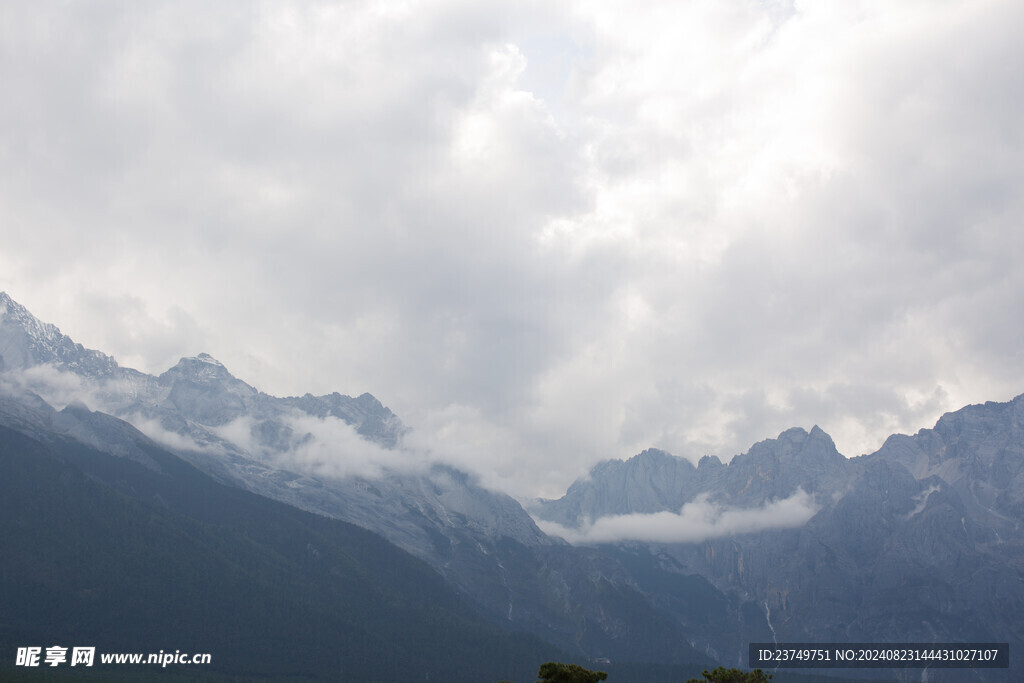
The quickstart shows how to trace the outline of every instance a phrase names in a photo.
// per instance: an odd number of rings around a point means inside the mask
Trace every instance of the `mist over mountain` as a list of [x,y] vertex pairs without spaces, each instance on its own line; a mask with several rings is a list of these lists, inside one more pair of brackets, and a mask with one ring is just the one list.
[[[1016,680],[1024,645],[1024,399],[964,407],[914,435],[894,435],[874,454],[846,459],[820,427],[788,429],[724,463],[711,455],[696,464],[657,449],[599,464],[558,498],[523,505],[443,461],[443,455],[405,447],[408,428],[372,394],[277,397],[263,394],[203,352],[155,376],[120,367],[112,357],[84,348],[0,292],[0,425],[14,433],[11,458],[26,450],[45,459],[63,458],[92,478],[152,506],[169,500],[153,482],[193,467],[204,491],[240,491],[287,506],[362,527],[421,560],[475,613],[501,632],[524,632],[573,658],[699,669],[710,662],[745,667],[748,642],[1011,642],[1012,669],[971,672],[979,680]],[[928,671],[928,681],[962,680],[963,672]],[[191,523],[175,518],[165,523],[177,528]],[[9,525],[17,507],[10,507],[2,523]],[[18,464],[11,476],[30,477]]]
[[[544,534],[514,499],[481,487],[470,475],[400,445],[405,428],[396,416],[368,393],[354,399],[340,394],[279,398],[264,394],[237,378],[207,353],[185,359],[157,377],[120,367],[110,358],[97,373],[82,360],[96,356],[35,318],[5,294],[0,294],[0,305],[14,313],[0,316],[0,345],[13,359],[1,376],[7,393],[0,421],[44,441],[71,435],[111,455],[146,461],[129,440],[105,437],[105,431],[124,432],[124,419],[216,480],[309,511],[350,522],[374,532],[426,562],[473,604],[510,627],[526,629],[579,656],[676,663],[707,660],[692,648],[686,634],[650,604],[618,562],[600,553],[574,547]],[[57,412],[50,404],[68,406]]]
[[[724,466],[717,458],[704,458],[698,466],[658,451],[646,451],[628,460],[603,463],[571,487],[562,499],[539,502],[534,511],[546,531],[563,531],[584,543],[618,542],[617,552],[670,575],[705,577],[723,593],[741,595],[759,605],[777,642],[940,642],[1010,642],[1014,667],[1020,667],[1024,600],[1024,395],[1009,402],[970,406],[942,417],[933,429],[923,429],[913,436],[894,435],[874,454],[848,459],[841,456],[823,430],[792,429],[756,445]],[[701,538],[678,539],[657,526],[667,515],[701,531],[687,512],[694,505],[710,510]],[[807,503],[806,518],[771,520],[776,504],[796,497]],[[751,512],[750,529],[727,525],[729,513]],[[611,519],[619,522],[615,538],[590,535]],[[962,680],[963,672],[931,672],[929,680]],[[663,595],[666,609],[674,609],[672,595]],[[983,675],[998,679],[1005,674],[989,671]]]
[[[0,514],[5,532],[0,539],[5,566],[0,578],[0,645],[4,650],[0,676],[13,675],[7,655],[18,647],[59,644],[96,646],[100,652],[155,652],[169,648],[213,654],[211,666],[191,669],[202,681],[224,675],[316,680],[479,680],[495,675],[528,676],[534,659],[554,656],[556,649],[524,633],[509,633],[458,596],[433,570],[376,535],[352,525],[305,512],[214,481],[117,420],[74,405],[58,413],[39,412],[36,426],[19,431],[0,425]],[[69,435],[104,435],[114,431],[132,453],[119,458]],[[108,668],[101,673],[121,680],[153,674]],[[11,421],[6,402],[0,409],[0,420]],[[48,443],[33,438],[28,432],[38,432]],[[39,428],[50,421],[53,431]]]

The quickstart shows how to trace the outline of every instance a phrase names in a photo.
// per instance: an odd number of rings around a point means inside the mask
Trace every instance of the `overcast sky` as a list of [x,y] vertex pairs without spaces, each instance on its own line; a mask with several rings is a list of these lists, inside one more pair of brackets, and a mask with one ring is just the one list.
[[789,427],[821,425],[847,456],[875,450],[889,433],[929,427],[947,409],[1024,393],[1024,42],[1024,5],[1017,0],[542,2],[28,2],[1,0],[0,16],[0,288],[76,340],[146,372],[161,373],[183,356],[209,351],[241,379],[272,395],[372,392],[415,430],[414,441],[517,495],[556,495],[598,460],[629,457],[650,445],[695,459],[708,452],[727,458]]

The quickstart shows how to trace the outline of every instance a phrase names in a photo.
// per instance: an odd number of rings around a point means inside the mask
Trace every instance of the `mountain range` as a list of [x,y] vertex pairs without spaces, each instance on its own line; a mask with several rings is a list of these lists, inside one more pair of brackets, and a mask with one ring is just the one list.
[[[371,394],[273,397],[243,382],[207,353],[184,359],[158,377],[122,367],[110,356],[83,347],[0,292],[0,443],[6,471],[3,514],[5,571],[0,647],[26,645],[25,638],[90,637],[131,650],[122,632],[85,617],[91,610],[116,610],[115,585],[133,584],[143,605],[133,630],[159,650],[172,633],[189,632],[225,653],[223,674],[321,678],[341,674],[341,680],[455,680],[526,679],[545,656],[600,663],[618,680],[679,680],[715,664],[746,667],[748,642],[1010,642],[1011,669],[969,671],[976,680],[1015,680],[1024,650],[1024,398],[963,408],[912,436],[894,435],[874,454],[846,459],[822,429],[791,429],[726,462],[709,455],[696,464],[656,449],[598,465],[559,499],[525,503],[482,487],[472,475],[404,448],[405,424]],[[225,614],[200,605],[234,604],[252,595],[270,596],[238,615],[247,626],[274,623],[256,635],[265,657],[246,666],[247,649],[211,635]],[[70,533],[105,553],[76,552],[74,561],[30,540],[47,537],[66,545]],[[158,588],[185,575],[191,594],[178,608],[159,597]],[[127,529],[129,518],[152,523],[124,534],[117,549],[97,528]],[[295,654],[329,648],[324,633],[353,644],[326,657]],[[964,680],[964,670],[929,670],[927,680]],[[128,564],[109,565],[127,546],[139,549]],[[188,610],[198,610],[208,628],[192,628]],[[144,539],[176,537],[175,550]],[[900,680],[921,680],[921,670],[898,673]],[[863,670],[832,670],[829,675],[863,675]],[[270,642],[288,643],[289,658]]]
[[[689,608],[673,591],[672,574],[701,575],[726,595],[740,595],[760,606],[771,632],[767,641],[790,642],[1010,642],[1012,659],[1018,667],[1024,625],[1024,514],[1024,396],[1009,402],[971,406],[942,417],[933,429],[924,429],[913,436],[893,435],[873,454],[847,460],[823,431],[794,429],[758,444],[726,465],[707,457],[696,466],[658,451],[647,451],[628,460],[602,463],[558,500],[541,502],[537,515],[576,530],[588,519],[629,519],[638,524],[665,511],[685,512],[697,499],[718,506],[721,517],[738,508],[772,515],[772,501],[800,498],[814,502],[804,515],[781,516],[779,527],[678,542],[670,533],[648,542],[624,541],[614,544],[622,562],[642,565],[652,580],[640,587],[683,621]],[[950,680],[962,680],[963,672],[944,672]]]

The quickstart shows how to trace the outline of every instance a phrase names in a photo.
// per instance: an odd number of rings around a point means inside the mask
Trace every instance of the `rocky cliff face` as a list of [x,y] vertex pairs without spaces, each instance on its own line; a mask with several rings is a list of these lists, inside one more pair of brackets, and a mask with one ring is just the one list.
[[[783,498],[799,488],[813,495],[819,510],[802,526],[709,538],[696,543],[619,543],[616,552],[628,552],[659,571],[676,574],[678,583],[700,576],[742,605],[756,605],[764,616],[772,641],[1010,642],[1014,666],[1020,666],[1024,634],[1019,617],[1024,611],[1024,404],[1024,395],[1009,402],[970,406],[942,417],[935,427],[911,436],[892,436],[877,453],[854,459],[843,458],[824,431],[795,429],[758,444],[726,465],[707,458],[697,467],[662,453],[645,452],[625,462],[615,461],[596,467],[587,479],[574,484],[563,499],[539,503],[534,515],[574,528],[609,515],[674,511],[702,497],[736,509],[752,509],[768,500]],[[688,618],[662,575],[660,589],[649,582],[640,585],[680,620]],[[962,672],[932,672],[930,680],[955,680]],[[724,653],[722,635],[708,638],[708,647]],[[989,671],[982,676],[1001,681],[1007,672]],[[731,663],[742,666],[746,654],[738,652]]]

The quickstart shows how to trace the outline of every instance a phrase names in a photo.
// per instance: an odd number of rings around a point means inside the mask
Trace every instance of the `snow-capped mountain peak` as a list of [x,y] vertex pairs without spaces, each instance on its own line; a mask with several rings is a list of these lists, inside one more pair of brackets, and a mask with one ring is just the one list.
[[95,350],[87,349],[76,343],[52,324],[40,321],[23,306],[15,301],[5,292],[0,292],[0,369],[21,369],[50,363],[59,369],[73,371],[84,376],[99,377],[111,377],[119,370],[118,365],[112,357]]
[[30,339],[39,342],[46,342],[52,344],[58,343],[65,337],[56,326],[41,321],[36,318],[23,306],[15,301],[5,292],[0,292],[0,329],[6,330],[17,330],[23,333]]
[[241,381],[234,377],[222,363],[205,352],[193,357],[182,357],[176,365],[168,370],[159,377],[161,383],[186,379],[190,381],[204,383],[223,381]]
[[195,357],[188,359],[194,361],[203,363],[217,367],[224,367],[222,363],[217,360],[207,353],[204,352],[199,354]]

